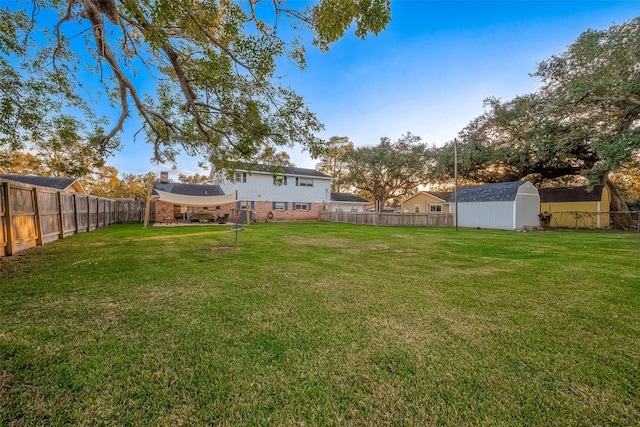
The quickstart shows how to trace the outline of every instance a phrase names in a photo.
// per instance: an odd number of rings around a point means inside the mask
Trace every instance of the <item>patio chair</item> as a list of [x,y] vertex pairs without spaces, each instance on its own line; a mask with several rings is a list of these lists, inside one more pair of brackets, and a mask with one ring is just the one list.
[[229,213],[225,213],[224,215],[219,216],[216,222],[218,223],[216,224],[226,224],[229,216]]

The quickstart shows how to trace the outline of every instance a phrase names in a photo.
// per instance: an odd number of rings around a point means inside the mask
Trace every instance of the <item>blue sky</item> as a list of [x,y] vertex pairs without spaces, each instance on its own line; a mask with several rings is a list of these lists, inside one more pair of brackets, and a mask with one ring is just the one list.
[[[640,1],[439,1],[395,0],[392,4],[392,21],[385,31],[363,41],[350,34],[334,45],[328,53],[322,53],[311,47],[308,51],[308,67],[303,72],[286,63],[279,71],[284,83],[304,97],[309,107],[326,126],[320,137],[347,136],[358,146],[377,144],[382,136],[397,139],[407,132],[420,136],[425,143],[440,145],[454,138],[463,127],[483,112],[483,100],[490,96],[506,99],[536,90],[538,82],[530,76],[538,63],[564,50],[586,29],[607,29],[610,25],[623,23],[640,15]],[[152,150],[142,137],[131,140],[136,124],[129,122],[122,138],[125,148],[107,161],[121,172],[134,173],[168,170],[168,166],[155,164],[150,161]],[[178,173],[206,173],[197,167],[198,158],[181,156],[172,177],[177,178]],[[297,148],[286,149],[296,166],[313,168],[317,162]]]

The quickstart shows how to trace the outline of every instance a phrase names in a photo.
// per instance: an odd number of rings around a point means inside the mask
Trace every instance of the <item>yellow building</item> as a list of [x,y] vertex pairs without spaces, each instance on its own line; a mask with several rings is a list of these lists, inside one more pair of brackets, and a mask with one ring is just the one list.
[[597,185],[590,191],[585,187],[544,188],[539,190],[540,200],[540,214],[541,220],[546,220],[546,225],[552,227],[575,228],[607,228],[610,224],[610,218],[609,214],[611,201],[611,190],[605,185]]
[[449,200],[451,192],[420,191],[420,192],[408,198],[401,203],[401,212],[408,213],[449,213]]

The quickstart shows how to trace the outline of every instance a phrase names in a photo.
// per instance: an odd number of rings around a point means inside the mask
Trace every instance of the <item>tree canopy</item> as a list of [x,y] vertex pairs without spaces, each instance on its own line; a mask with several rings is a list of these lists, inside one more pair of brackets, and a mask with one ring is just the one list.
[[316,169],[333,177],[331,184],[331,192],[344,192],[349,189],[349,185],[344,180],[348,173],[347,164],[347,158],[354,150],[354,146],[348,137],[344,137],[332,136],[327,142],[327,149],[324,154],[320,157],[320,163],[316,165]]
[[[528,179],[537,183],[582,180],[591,184],[608,182],[610,172],[631,166],[637,162],[640,146],[640,18],[601,31],[587,30],[564,52],[540,63],[534,75],[543,83],[538,91],[506,101],[490,98],[485,102],[489,109],[459,133],[459,173],[464,177],[475,181],[490,182]],[[453,170],[453,143],[448,143],[442,149],[433,150],[441,177],[450,175]]]
[[[325,51],[352,27],[359,38],[383,30],[390,19],[390,0],[321,0],[313,4],[281,0],[272,2],[228,0],[31,0],[0,7],[0,145],[16,149],[51,132],[61,119],[74,124],[76,133],[82,131],[84,143],[104,156],[121,146],[118,138],[128,117],[135,112],[139,117],[146,140],[153,146],[153,159],[174,162],[179,149],[217,163],[257,160],[265,148],[299,144],[316,158],[324,150],[323,142],[315,135],[323,126],[294,91],[280,83],[276,69],[279,61],[287,59],[304,69],[306,47],[309,43]],[[115,119],[109,122],[95,114],[97,93],[102,93],[115,112]]]

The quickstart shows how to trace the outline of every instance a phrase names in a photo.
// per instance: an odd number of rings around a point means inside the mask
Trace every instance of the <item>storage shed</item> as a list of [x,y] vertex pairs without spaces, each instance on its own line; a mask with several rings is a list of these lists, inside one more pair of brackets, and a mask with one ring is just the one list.
[[452,212],[458,215],[458,224],[463,227],[500,229],[513,230],[529,226],[539,226],[539,215],[540,198],[537,188],[528,182],[517,181],[513,182],[498,183],[473,186],[458,187],[458,212],[456,212],[455,199],[455,191],[450,197],[449,201]]
[[549,218],[549,226],[554,227],[581,228],[604,228],[610,225],[609,215],[611,200],[611,191],[607,185],[597,185],[590,189],[583,187],[546,188],[539,190],[540,196],[540,211],[542,215]]

